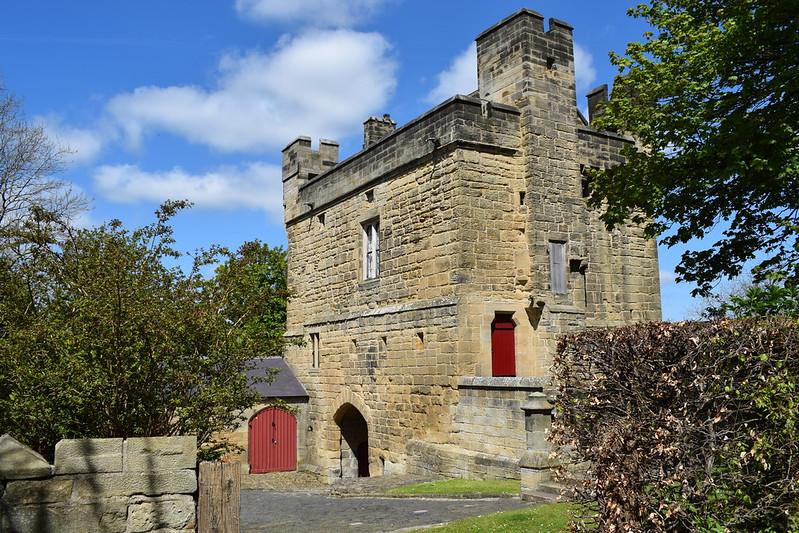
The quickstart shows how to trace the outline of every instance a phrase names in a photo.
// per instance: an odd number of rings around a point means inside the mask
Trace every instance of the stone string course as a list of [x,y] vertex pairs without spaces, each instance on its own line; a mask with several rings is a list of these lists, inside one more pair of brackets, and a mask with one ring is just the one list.
[[54,465],[8,435],[3,435],[0,440],[0,533],[144,533],[148,532],[173,533],[195,531],[195,510],[194,495],[197,490],[196,459],[196,437],[119,438],[63,440],[56,445]]

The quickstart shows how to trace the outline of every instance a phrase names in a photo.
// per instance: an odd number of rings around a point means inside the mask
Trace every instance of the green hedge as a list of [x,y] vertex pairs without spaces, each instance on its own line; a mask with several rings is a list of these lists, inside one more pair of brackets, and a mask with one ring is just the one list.
[[799,529],[795,519],[799,502],[799,398],[796,391],[799,378],[799,326],[796,321],[777,319],[728,320],[706,323],[651,323],[610,330],[597,330],[563,338],[553,368],[558,387],[557,412],[551,437],[574,462],[590,462],[590,472],[579,493],[599,506],[597,520],[600,531],[785,531]]

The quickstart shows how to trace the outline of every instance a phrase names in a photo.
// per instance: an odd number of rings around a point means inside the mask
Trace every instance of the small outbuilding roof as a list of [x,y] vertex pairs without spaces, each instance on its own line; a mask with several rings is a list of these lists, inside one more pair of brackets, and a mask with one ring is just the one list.
[[[279,357],[265,357],[252,360],[255,366],[247,372],[247,377],[250,379],[251,387],[263,397],[268,398],[307,398],[308,394],[304,387],[297,379],[292,371],[283,358]],[[262,378],[268,376],[269,370],[277,370],[274,380],[270,382],[253,382],[255,378]]]

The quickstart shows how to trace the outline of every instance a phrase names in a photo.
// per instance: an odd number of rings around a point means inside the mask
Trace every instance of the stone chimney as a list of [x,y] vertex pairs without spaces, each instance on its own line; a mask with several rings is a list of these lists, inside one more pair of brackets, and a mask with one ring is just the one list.
[[393,132],[396,128],[396,122],[392,120],[389,114],[384,114],[382,118],[373,116],[368,118],[364,123],[364,139],[363,148],[367,148]]
[[591,124],[594,122],[594,118],[600,116],[602,113],[604,104],[608,101],[608,84],[604,84],[595,88],[587,93],[588,107],[588,119]]

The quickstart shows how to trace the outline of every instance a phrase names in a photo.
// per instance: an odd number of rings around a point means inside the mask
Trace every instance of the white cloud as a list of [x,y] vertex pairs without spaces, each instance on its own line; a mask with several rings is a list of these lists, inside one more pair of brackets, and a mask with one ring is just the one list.
[[[477,63],[476,44],[471,45],[454,59],[447,69],[437,74],[437,86],[424,98],[427,103],[439,103],[456,94],[469,94],[477,88]],[[590,89],[596,78],[596,70],[593,64],[593,56],[584,48],[575,42],[574,47],[574,59],[576,86],[578,98],[586,91]]]
[[168,171],[154,172],[145,171],[134,165],[105,165],[98,168],[93,177],[97,190],[108,200],[121,203],[133,203],[148,201],[159,203],[168,199],[189,199],[199,208],[222,209],[241,209],[262,210],[278,218],[282,215],[282,201],[281,170],[279,166],[259,163],[251,163],[243,166],[224,167],[202,174],[191,174],[178,167]]
[[351,26],[370,17],[386,0],[236,0],[235,5],[237,12],[244,18],[263,23],[275,22],[282,23],[299,23],[319,27],[346,27]]
[[674,272],[660,269],[659,274],[661,284],[672,284],[676,283],[676,275]]
[[48,137],[59,147],[69,151],[65,158],[68,164],[80,165],[89,163],[95,160],[102,150],[109,135],[107,131],[103,133],[102,128],[94,129],[83,129],[64,125],[59,117],[55,115],[34,117],[34,122],[42,125]]
[[596,79],[596,70],[593,64],[593,58],[590,52],[578,44],[574,42],[574,63],[575,69],[576,87],[578,98],[582,98],[585,92],[591,89]]
[[380,34],[338,30],[316,32],[285,38],[271,54],[226,55],[220,62],[217,86],[212,89],[194,86],[144,87],[113,97],[108,104],[108,112],[122,128],[129,143],[135,147],[147,133],[156,130],[165,130],[195,143],[206,145],[222,151],[267,151],[282,147],[299,134],[333,139],[357,131],[366,116],[382,111],[396,84],[395,77],[396,63],[389,57],[390,45]]
[[435,88],[429,92],[425,99],[427,103],[437,104],[457,94],[469,94],[477,89],[477,61],[476,44],[473,43],[454,59],[448,68],[437,75],[437,84]]

